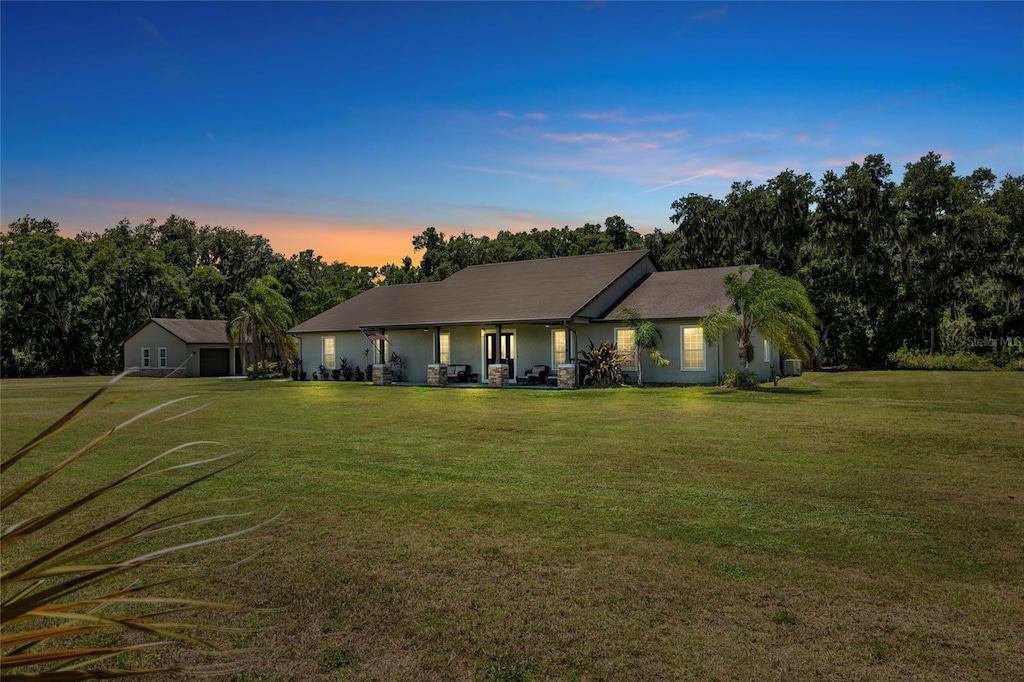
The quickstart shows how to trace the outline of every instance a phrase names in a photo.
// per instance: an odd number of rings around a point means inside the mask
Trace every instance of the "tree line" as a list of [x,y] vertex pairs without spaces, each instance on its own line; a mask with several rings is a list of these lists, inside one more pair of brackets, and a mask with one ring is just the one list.
[[[882,366],[890,354],[903,347],[931,351],[966,350],[972,339],[1011,339],[1024,337],[1024,175],[998,178],[987,168],[958,176],[954,165],[931,153],[908,165],[899,183],[882,155],[872,155],[838,173],[827,171],[820,180],[788,170],[761,184],[737,181],[723,199],[693,193],[672,202],[669,220],[675,227],[642,235],[618,215],[597,224],[478,236],[465,232],[449,237],[430,226],[411,240],[418,264],[411,257],[377,268],[326,261],[310,249],[290,257],[274,252],[268,239],[236,229],[202,226],[176,215],[159,224],[153,219],[133,226],[127,219],[101,233],[83,232],[72,238],[61,237],[56,222],[27,216],[12,223],[0,240],[0,370],[4,376],[118,371],[122,341],[151,317],[227,319],[227,300],[243,293],[253,280],[268,282],[282,295],[296,320],[305,320],[370,287],[438,280],[470,265],[646,248],[664,270],[756,264],[799,280],[806,288],[822,322],[817,365]],[[1020,345],[976,344],[983,352],[1022,353]]]
[[415,249],[424,253],[418,267],[408,257],[401,267],[391,266],[390,276],[405,283],[443,278],[463,267],[488,262],[564,256],[646,247],[663,270],[756,265],[795,279],[805,286],[822,324],[816,366],[883,367],[891,354],[903,347],[931,352],[979,351],[1024,356],[1024,176],[1008,175],[1001,180],[985,167],[965,176],[932,152],[907,165],[901,182],[894,181],[891,166],[882,155],[871,155],[839,172],[827,171],[818,183],[809,175],[787,170],[763,183],[736,182],[723,199],[693,193],[672,202],[669,220],[676,227],[641,235],[616,215],[601,225],[522,232],[501,232],[494,239],[465,233],[448,237],[430,227],[412,241]]
[[151,317],[228,319],[232,302],[251,296],[253,282],[268,280],[285,299],[292,319],[306,319],[376,284],[380,269],[327,262],[310,250],[288,257],[274,252],[267,238],[224,227],[197,226],[195,222],[173,215],[160,225],[153,219],[134,226],[126,219],[102,233],[83,232],[72,238],[61,237],[57,222],[27,216],[11,223],[7,233],[0,237],[0,367],[4,376],[110,373],[121,369],[121,343]]

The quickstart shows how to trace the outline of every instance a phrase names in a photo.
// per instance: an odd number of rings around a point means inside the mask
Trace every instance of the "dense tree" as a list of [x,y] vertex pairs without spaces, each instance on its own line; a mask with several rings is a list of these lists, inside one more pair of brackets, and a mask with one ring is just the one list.
[[57,223],[47,219],[37,220],[27,216],[11,223],[8,234],[0,236],[0,331],[4,375],[33,374],[76,374],[91,369],[94,344],[86,316],[83,312],[88,287],[83,244],[59,236]]

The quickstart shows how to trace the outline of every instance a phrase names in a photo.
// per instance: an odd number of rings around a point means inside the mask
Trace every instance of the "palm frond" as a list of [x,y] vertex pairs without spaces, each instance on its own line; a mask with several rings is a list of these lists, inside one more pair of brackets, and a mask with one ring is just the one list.
[[[0,544],[7,553],[15,544],[26,553],[0,574],[3,598],[0,616],[0,671],[4,680],[55,680],[108,679],[185,670],[175,665],[140,668],[112,665],[126,655],[145,649],[185,645],[211,652],[240,653],[209,639],[207,634],[238,632],[242,629],[185,620],[181,615],[198,610],[240,608],[223,602],[153,593],[175,581],[165,578],[114,589],[101,589],[112,579],[132,572],[173,569],[167,558],[216,543],[235,543],[273,522],[282,514],[238,529],[237,523],[252,513],[215,512],[201,516],[179,512],[146,521],[155,507],[225,470],[249,459],[252,455],[238,452],[199,457],[183,462],[167,462],[170,457],[189,449],[224,446],[214,441],[191,441],[168,449],[70,501],[49,503],[50,508],[13,522],[0,533]],[[41,505],[43,484],[101,446],[112,434],[193,396],[184,396],[146,409],[104,432],[62,460],[12,488],[0,499],[6,519],[23,503]],[[99,497],[153,477],[195,469],[191,478],[132,504],[123,512],[97,517],[85,531],[59,531],[72,514],[87,517]],[[117,378],[95,392],[4,460],[4,470],[10,469],[75,422],[83,410],[113,385]],[[236,526],[154,550],[151,543],[162,533],[170,535],[225,524]],[[135,632],[150,641],[88,646],[89,638],[104,632]],[[147,547],[127,552],[128,558],[106,558],[115,550],[123,557],[132,544],[145,538]],[[222,663],[209,668],[209,672],[232,671],[234,664]],[[158,423],[164,424],[195,411],[191,410]],[[49,537],[65,539],[48,542]]]

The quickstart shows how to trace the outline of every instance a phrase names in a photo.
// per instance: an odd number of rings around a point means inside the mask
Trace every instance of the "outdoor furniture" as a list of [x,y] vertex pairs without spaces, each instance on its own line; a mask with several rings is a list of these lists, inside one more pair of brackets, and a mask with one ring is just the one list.
[[527,384],[544,384],[550,373],[550,368],[546,365],[535,365],[523,375],[517,377],[517,382]]
[[447,377],[449,383],[466,383],[471,377],[469,365],[462,364],[458,365],[447,365]]

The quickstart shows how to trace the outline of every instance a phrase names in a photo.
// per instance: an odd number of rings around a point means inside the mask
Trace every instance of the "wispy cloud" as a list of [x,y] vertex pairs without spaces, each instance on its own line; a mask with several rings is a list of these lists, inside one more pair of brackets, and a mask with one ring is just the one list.
[[726,7],[713,8],[701,13],[689,16],[689,21],[696,22],[711,20],[716,20],[725,18],[728,14],[729,9],[726,5]]
[[757,131],[742,131],[744,132],[726,134],[707,138],[704,142],[705,145],[712,146],[727,145],[751,140],[770,141],[778,140],[782,135],[777,132],[773,132],[769,133]]
[[540,136],[548,140],[569,144],[577,144],[584,143],[596,146],[604,146],[619,151],[657,150],[668,142],[676,142],[686,139],[690,134],[685,130],[674,130],[672,131],[631,131],[620,134],[599,132],[563,133],[544,133]]
[[640,192],[640,195],[647,194],[674,186],[687,183],[693,180],[710,175],[715,171],[709,170],[683,179],[667,183],[657,187]]
[[448,165],[449,168],[493,175],[502,175],[518,177],[537,182],[565,184],[571,182],[568,178],[564,178],[540,175],[512,169],[500,169],[483,167],[459,165]]
[[[548,121],[548,115],[542,112],[529,112],[521,115],[521,117],[525,119],[537,121]],[[516,119],[520,117],[508,110],[500,110],[495,113],[499,118],[510,119]]]
[[667,122],[695,116],[698,114],[692,112],[684,113],[656,113],[630,116],[621,109],[609,111],[593,111],[579,112],[571,116],[574,118],[595,121],[603,121],[630,124]]
[[864,154],[859,156],[852,156],[848,158],[832,157],[820,161],[818,165],[832,169],[844,169],[852,163],[863,164],[865,158]]

